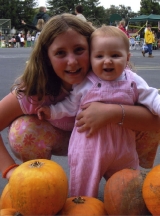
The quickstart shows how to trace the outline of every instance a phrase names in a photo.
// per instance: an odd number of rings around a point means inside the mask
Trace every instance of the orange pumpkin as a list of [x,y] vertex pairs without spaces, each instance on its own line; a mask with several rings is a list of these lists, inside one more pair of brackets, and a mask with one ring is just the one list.
[[107,214],[104,208],[104,203],[101,201],[93,197],[88,197],[84,196],[82,197],[71,197],[67,199],[65,204],[62,209],[59,213],[59,215],[68,215],[73,216],[78,215],[85,216],[102,215],[107,215]]
[[11,196],[13,207],[24,215],[55,215],[63,206],[67,198],[68,192],[68,180],[66,174],[61,166],[55,162],[51,160],[43,159],[38,159],[36,160],[31,160],[26,162],[22,164],[15,170],[10,178],[9,183],[10,196]]
[[104,202],[105,208],[109,215],[145,215],[150,214],[146,206],[142,196],[142,187],[144,179],[146,175],[143,171],[130,169],[124,169],[120,171],[119,171],[112,175],[106,183],[104,191]]
[[160,165],[158,165],[151,169],[151,170],[147,175],[144,181],[142,190],[142,194],[147,207],[152,214],[155,215],[160,215]]
[[9,184],[6,184],[2,192],[0,200],[0,209],[3,209],[12,208],[12,203],[9,191]]
[[21,213],[17,212],[18,211],[12,208],[7,208],[5,209],[1,209],[0,212],[0,216],[23,216]]

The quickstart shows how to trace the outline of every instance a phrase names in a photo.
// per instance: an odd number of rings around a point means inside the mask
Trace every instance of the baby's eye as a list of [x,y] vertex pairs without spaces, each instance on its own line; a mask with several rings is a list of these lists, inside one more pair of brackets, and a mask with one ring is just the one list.
[[104,56],[100,55],[98,55],[94,57],[98,58],[102,58]]
[[117,58],[120,56],[117,54],[113,54],[112,57]]

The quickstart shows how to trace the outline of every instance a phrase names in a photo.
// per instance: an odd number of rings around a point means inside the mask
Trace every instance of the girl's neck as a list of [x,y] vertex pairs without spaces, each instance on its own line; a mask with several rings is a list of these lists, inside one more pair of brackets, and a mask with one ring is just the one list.
[[72,85],[67,83],[62,83],[61,85],[64,90],[68,92],[70,92],[72,89]]

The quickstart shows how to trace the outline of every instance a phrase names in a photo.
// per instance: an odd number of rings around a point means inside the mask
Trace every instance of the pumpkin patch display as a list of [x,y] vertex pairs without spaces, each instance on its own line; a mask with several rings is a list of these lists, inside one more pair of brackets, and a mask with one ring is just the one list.
[[153,216],[154,215],[160,215],[160,165],[158,165],[154,167],[149,172],[146,177],[144,181],[142,191],[143,197],[147,207]]
[[82,197],[71,197],[67,199],[65,204],[62,209],[59,213],[59,215],[68,215],[73,216],[77,215],[86,216],[102,216],[107,215],[107,214],[104,207],[104,203],[101,201],[93,197],[88,197],[84,196]]
[[104,191],[104,202],[105,208],[109,216],[110,215],[150,215],[150,214],[146,206],[142,196],[142,187],[144,179],[146,175],[146,173],[142,171],[138,170],[128,169],[124,169],[122,170],[117,172],[110,177],[106,183]]
[[9,191],[9,184],[6,184],[2,192],[0,200],[0,209],[3,209],[12,208],[12,203]]
[[12,208],[7,208],[5,209],[1,209],[0,212],[0,216],[23,216],[21,213],[17,212],[18,211]]
[[61,166],[55,162],[51,160],[43,159],[38,159],[36,160],[31,160],[24,163],[17,167],[10,178],[9,183],[9,189],[12,202],[13,206],[16,210],[24,215],[54,215],[61,210],[67,198],[68,192],[68,180],[66,174]]

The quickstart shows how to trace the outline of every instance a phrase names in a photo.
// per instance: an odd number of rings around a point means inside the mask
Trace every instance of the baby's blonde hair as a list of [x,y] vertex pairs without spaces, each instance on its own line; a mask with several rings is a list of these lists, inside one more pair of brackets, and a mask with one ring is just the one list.
[[[126,52],[130,52],[130,45],[129,40],[126,34],[121,30],[118,27],[112,26],[103,25],[99,28],[98,28],[92,33],[90,41],[91,42],[94,37],[97,36],[105,36],[106,38],[109,37],[117,37],[117,41],[120,37],[124,43],[124,50],[125,48]],[[127,67],[129,67],[132,71],[136,71],[135,67],[134,66],[131,62],[128,62]]]
[[125,50],[129,52],[130,44],[129,45],[129,40],[127,36],[123,31],[118,28],[114,26],[112,26],[102,25],[101,27],[96,29],[92,34],[91,37],[91,42],[92,40],[95,36],[115,37],[117,37],[117,41],[119,37],[120,38],[122,39],[124,43],[124,48],[127,49]]

